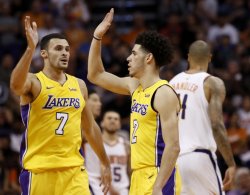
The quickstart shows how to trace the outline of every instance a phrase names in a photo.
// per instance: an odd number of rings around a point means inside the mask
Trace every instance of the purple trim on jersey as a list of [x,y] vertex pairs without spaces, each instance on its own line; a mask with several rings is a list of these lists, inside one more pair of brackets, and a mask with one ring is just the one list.
[[164,186],[162,191],[163,195],[175,195],[175,174],[176,170],[174,167],[174,171],[173,169],[172,173],[165,186]]
[[19,177],[19,180],[22,192],[22,195],[29,195],[30,193],[30,189],[31,177],[31,173],[26,170],[22,170]]
[[22,105],[21,108],[21,114],[22,120],[26,128],[27,128],[28,118],[29,112],[30,104],[25,104],[27,105]]
[[82,157],[86,157],[85,156],[84,152],[82,148],[81,147],[79,151],[82,156]]
[[156,153],[157,157],[157,162],[156,166],[159,167],[160,167],[161,163],[162,156],[165,146],[165,145],[162,135],[162,129],[159,114],[157,117],[157,138],[156,142],[157,146],[157,152],[156,150],[157,154]]
[[29,116],[30,104],[25,105],[21,106],[21,115],[24,126],[25,124],[26,129],[22,136],[22,139],[20,147],[20,155],[19,155],[20,157],[19,162],[20,160],[20,164],[23,168],[23,165],[22,160],[25,153],[27,149],[27,129]]
[[22,134],[22,138],[20,147],[19,162],[22,168],[23,168],[23,165],[22,160],[26,150],[26,131]]

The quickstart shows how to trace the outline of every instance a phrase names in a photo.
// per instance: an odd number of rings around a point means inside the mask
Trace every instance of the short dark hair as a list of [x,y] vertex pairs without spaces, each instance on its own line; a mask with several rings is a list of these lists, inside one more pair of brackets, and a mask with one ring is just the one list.
[[92,95],[93,94],[97,94],[97,91],[95,89],[91,88],[89,88],[88,91],[88,96]]
[[138,44],[142,46],[142,48],[151,53],[152,53],[156,62],[156,65],[160,67],[164,65],[168,64],[172,61],[173,57],[173,48],[171,43],[168,38],[160,34],[155,31],[146,31],[144,32],[139,34],[136,39],[135,44]]
[[41,50],[46,50],[48,46],[48,44],[50,40],[55,38],[58,39],[63,39],[67,40],[65,36],[63,34],[57,33],[51,33],[53,34],[49,34],[45,36],[41,39],[40,44]]

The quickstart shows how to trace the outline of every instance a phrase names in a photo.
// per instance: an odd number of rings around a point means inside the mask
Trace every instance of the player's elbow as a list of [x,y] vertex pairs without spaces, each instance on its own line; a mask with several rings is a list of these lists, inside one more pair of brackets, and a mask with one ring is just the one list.
[[16,95],[20,95],[22,90],[22,88],[19,83],[15,82],[11,79],[10,83],[10,87],[11,91],[15,93]]
[[174,141],[169,145],[171,152],[176,153],[174,154],[179,155],[180,151],[180,147],[179,140],[176,140]]
[[95,74],[93,73],[88,72],[87,77],[88,80],[92,83],[94,83],[95,79]]
[[172,148],[173,152],[174,151],[178,156],[180,152],[180,147],[179,142],[175,144],[174,144]]
[[215,130],[215,132],[221,129],[223,129],[224,125],[223,122],[216,120],[211,122],[211,126],[213,130],[214,132]]

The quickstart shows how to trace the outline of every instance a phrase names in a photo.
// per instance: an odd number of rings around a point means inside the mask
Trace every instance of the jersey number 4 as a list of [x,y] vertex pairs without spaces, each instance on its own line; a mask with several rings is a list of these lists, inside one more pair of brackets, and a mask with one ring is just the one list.
[[63,135],[64,133],[64,128],[68,119],[68,113],[64,113],[58,112],[56,114],[56,120],[61,120],[61,121],[58,127],[55,131],[55,134],[58,135]]
[[178,94],[179,98],[183,101],[181,101],[181,119],[185,119],[185,117],[187,105],[186,106],[188,96],[186,93],[183,98],[184,99],[181,99],[180,94]]

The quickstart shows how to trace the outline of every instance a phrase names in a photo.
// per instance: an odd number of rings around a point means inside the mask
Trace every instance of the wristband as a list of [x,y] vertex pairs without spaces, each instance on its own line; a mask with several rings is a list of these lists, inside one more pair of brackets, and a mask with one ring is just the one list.
[[102,39],[97,37],[94,35],[93,34],[93,38],[98,41],[101,41]]

